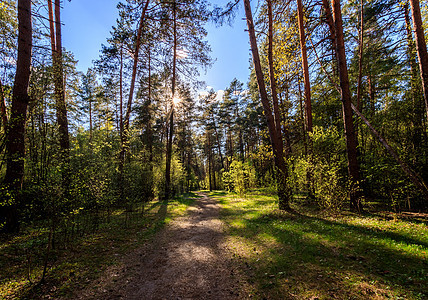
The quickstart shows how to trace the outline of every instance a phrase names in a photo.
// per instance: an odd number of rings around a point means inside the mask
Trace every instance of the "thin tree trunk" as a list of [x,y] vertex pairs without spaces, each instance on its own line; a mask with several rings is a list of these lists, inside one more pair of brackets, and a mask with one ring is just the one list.
[[147,132],[149,148],[149,159],[151,175],[153,172],[153,136],[151,120],[152,120],[152,109],[151,88],[152,90],[151,81],[151,51],[149,47],[148,54],[148,108],[149,118],[147,124]]
[[[303,75],[304,83],[305,105],[305,114],[306,131],[303,132],[304,136],[304,141],[306,150],[305,151],[310,165],[312,165],[312,153],[311,140],[309,135],[313,130],[313,120],[312,113],[311,96],[311,92],[308,63],[306,43],[306,39],[304,27],[304,17],[302,0],[297,0],[298,23],[300,39],[300,44]],[[307,181],[307,185],[308,195],[310,199],[315,199],[314,192],[311,167],[309,167],[306,173]],[[300,83],[299,86],[300,89]]]
[[92,133],[93,129],[92,116],[92,100],[91,98],[93,97],[90,97],[89,100],[89,121],[90,125],[89,130],[89,140],[90,146],[91,148],[92,140]]
[[214,124],[214,129],[216,136],[217,143],[218,147],[219,155],[220,155],[221,163],[223,169],[225,168],[223,160],[224,160],[223,157],[221,150],[221,145],[218,132],[215,123]]
[[410,3],[412,11],[413,25],[415,34],[416,44],[416,48],[418,56],[422,86],[425,103],[426,113],[428,119],[428,56],[427,49],[423,27],[421,14],[419,0],[410,0]]
[[174,99],[175,95],[176,75],[176,64],[177,42],[177,33],[176,10],[176,4],[174,0],[173,7],[173,39],[174,37],[173,46],[173,59],[172,82],[172,91],[171,112],[170,121],[169,136],[167,140],[166,163],[165,179],[166,179],[165,191],[165,195],[166,199],[169,199],[171,191],[171,181],[170,176],[171,170],[172,148],[173,137],[174,121]]
[[[123,123],[121,153],[120,151],[119,164],[119,173],[120,178],[123,178],[123,173],[126,153],[128,149],[129,125],[133,99],[134,95],[135,85],[139,55],[140,48],[141,44],[141,38],[142,36],[145,18],[146,13],[150,0],[146,0],[146,2],[144,5],[139,22],[139,27],[137,33],[134,52],[133,59],[133,65],[131,79],[130,87],[126,109],[125,117],[121,123]],[[121,61],[122,59],[122,51],[121,53]],[[121,67],[122,69],[122,62]],[[122,71],[121,74],[122,77]]]
[[426,201],[428,202],[428,189],[424,181],[401,159],[395,151],[387,142],[374,128],[364,116],[358,110],[353,104],[351,104],[354,111],[363,121],[369,128],[374,136],[382,143],[385,148],[391,155],[399,164],[405,173],[413,183],[422,193]]
[[60,146],[63,153],[63,161],[67,164],[69,159],[68,155],[69,147],[69,138],[68,127],[67,112],[65,100],[64,77],[63,69],[62,48],[61,20],[60,13],[60,0],[55,0],[55,28],[56,46],[56,50],[54,56],[54,71],[55,91],[57,103],[57,117],[59,129],[60,141]]
[[281,137],[279,141],[280,144],[283,144],[281,129],[281,121],[279,109],[278,104],[279,103],[278,98],[276,87],[276,82],[274,70],[273,53],[273,23],[272,8],[272,4],[271,0],[267,0],[268,10],[268,50],[268,61],[269,67],[270,83],[272,96],[275,124],[277,134]]
[[413,112],[414,116],[412,119],[414,126],[414,130],[413,143],[416,150],[421,150],[421,139],[423,128],[423,111],[422,98],[420,94],[418,87],[419,82],[417,72],[417,64],[414,50],[415,46],[414,41],[412,35],[412,30],[409,15],[409,5],[410,4],[406,3],[403,8],[404,15],[406,27],[407,43],[407,49],[409,62],[410,66],[411,76],[411,92],[413,103]]
[[130,116],[132,107],[132,103],[134,94],[137,69],[139,56],[139,52],[141,44],[141,38],[142,36],[146,12],[149,4],[150,0],[146,0],[139,22],[139,26],[136,39],[134,53],[133,66],[131,79],[130,88],[124,121],[124,134],[126,141],[129,134],[129,128]]
[[335,53],[336,43],[336,30],[335,28],[332,14],[330,4],[328,1],[329,0],[322,0],[322,4],[324,9],[325,15],[325,21],[327,24],[329,28],[330,33],[330,37],[333,50]]
[[0,81],[0,107],[1,117],[3,125],[4,130],[6,133],[6,129],[8,121],[8,117],[6,109],[6,105],[5,98],[4,94],[3,87],[1,80]]
[[291,199],[291,190],[288,181],[288,169],[284,157],[283,148],[281,148],[282,143],[279,141],[282,140],[282,136],[277,134],[281,131],[276,129],[274,118],[272,114],[262,72],[256,39],[253,19],[249,0],[243,0],[244,4],[248,29],[253,61],[256,73],[259,91],[264,112],[268,127],[274,156],[275,164],[277,171],[277,181],[279,204],[279,209],[284,210],[290,210],[289,203]]
[[120,71],[119,78],[119,86],[120,92],[119,90],[120,95],[118,96],[120,96],[119,113],[120,111],[119,118],[119,132],[121,140],[122,146],[123,144],[123,44],[121,44],[120,53],[120,68],[119,73]]
[[63,70],[62,47],[62,41],[60,8],[60,0],[55,0],[54,9],[52,7],[52,1],[48,0],[49,25],[50,29],[50,38],[52,55],[53,71],[53,76],[55,91],[56,114],[59,132],[59,140],[61,155],[61,159],[63,166],[63,186],[66,192],[68,190],[69,182],[69,147],[70,149],[68,126],[67,111],[65,99],[64,73]]
[[304,110],[303,105],[301,88],[300,79],[299,77],[298,84],[298,89],[299,101],[300,115],[302,122],[302,133],[304,149],[304,153],[305,157],[308,155],[308,151],[307,138],[305,122]]
[[19,220],[17,208],[23,183],[25,154],[25,128],[29,98],[28,91],[32,52],[32,35],[31,0],[18,0],[18,51],[16,71],[12,97],[12,103],[10,120],[8,125],[6,146],[7,148],[7,164],[6,175],[4,181],[14,197],[11,204],[3,208],[5,216],[6,222],[4,229],[10,232],[19,230]]
[[364,0],[360,0],[360,18],[359,39],[359,47],[358,51],[359,59],[358,65],[359,63],[359,69],[357,87],[357,102],[356,100],[357,108],[360,112],[361,110],[361,99],[362,81],[362,77],[363,71],[362,73],[363,64],[363,60],[364,38],[364,7],[363,2],[364,4]]
[[208,149],[208,164],[209,182],[209,190],[211,191],[213,190],[212,183],[212,154],[211,147],[210,136],[209,131],[207,131]]
[[304,89],[305,99],[306,125],[307,132],[312,132],[313,123],[312,118],[311,93],[309,74],[308,60],[307,57],[306,40],[304,28],[304,21],[302,0],[297,0],[297,4],[298,20],[300,39],[300,43],[302,62],[302,66],[304,82],[305,90]]
[[362,212],[361,195],[359,185],[360,178],[359,173],[359,166],[357,156],[357,141],[353,121],[351,95],[349,85],[349,81],[344,41],[342,17],[340,0],[332,0],[334,24],[335,24],[336,38],[336,54],[337,58],[341,92],[342,106],[346,140],[348,161],[348,173],[352,184],[350,192],[350,209],[353,211]]

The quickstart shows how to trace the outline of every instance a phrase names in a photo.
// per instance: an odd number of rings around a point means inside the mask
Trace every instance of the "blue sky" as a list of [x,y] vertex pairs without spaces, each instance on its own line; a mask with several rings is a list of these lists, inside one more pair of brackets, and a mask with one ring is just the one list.
[[[84,71],[91,66],[93,60],[98,58],[102,43],[105,43],[110,34],[111,28],[115,23],[117,16],[117,0],[72,0],[71,2],[67,1],[63,2],[62,19],[64,24],[63,31],[63,46],[74,53],[76,59],[79,60],[78,69]],[[232,26],[225,25],[218,28],[213,24],[207,24],[208,35],[207,39],[211,46],[213,51],[211,55],[216,61],[212,68],[208,69],[206,75],[202,70],[200,79],[205,81],[208,86],[218,90],[225,89],[235,77],[246,84],[249,73],[250,50],[248,39],[248,33],[244,31],[246,28],[246,22],[242,19],[244,16],[244,9],[242,4],[240,4],[239,11]],[[215,2],[218,6],[228,1],[222,0]]]

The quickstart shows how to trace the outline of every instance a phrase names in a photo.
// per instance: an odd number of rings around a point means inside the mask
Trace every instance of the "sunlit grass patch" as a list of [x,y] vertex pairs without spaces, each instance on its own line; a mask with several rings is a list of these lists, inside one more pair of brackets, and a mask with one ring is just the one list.
[[374,215],[360,216],[348,213],[339,213],[331,214],[295,206],[297,213],[291,214],[277,210],[277,203],[273,196],[252,195],[242,198],[227,194],[215,196],[223,206],[221,217],[228,226],[229,237],[228,241],[229,247],[241,263],[249,282],[254,285],[254,298],[281,299],[308,299],[312,298],[327,299],[426,299],[428,287],[428,230],[425,222],[413,222],[409,220],[393,219],[387,220]]

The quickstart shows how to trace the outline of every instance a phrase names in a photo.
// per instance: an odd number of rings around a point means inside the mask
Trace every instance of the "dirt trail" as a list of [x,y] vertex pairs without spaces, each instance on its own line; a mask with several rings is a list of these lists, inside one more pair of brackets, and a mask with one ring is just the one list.
[[208,197],[201,192],[200,197],[188,210],[185,216],[175,219],[159,232],[150,245],[136,251],[125,258],[122,266],[111,268],[96,288],[92,287],[78,296],[82,299],[222,299],[245,299],[248,294],[244,292],[246,284],[233,261],[224,241],[225,235],[223,223],[219,219],[219,206],[214,199]]

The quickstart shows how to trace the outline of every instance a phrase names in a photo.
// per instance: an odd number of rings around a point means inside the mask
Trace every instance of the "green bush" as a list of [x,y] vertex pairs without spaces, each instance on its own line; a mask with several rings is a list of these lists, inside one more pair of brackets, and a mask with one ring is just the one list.
[[229,191],[233,191],[240,195],[247,194],[248,189],[256,187],[256,177],[254,167],[250,163],[246,162],[244,163],[238,160],[233,159],[228,172],[223,172],[222,179],[223,177],[223,181],[225,188]]

